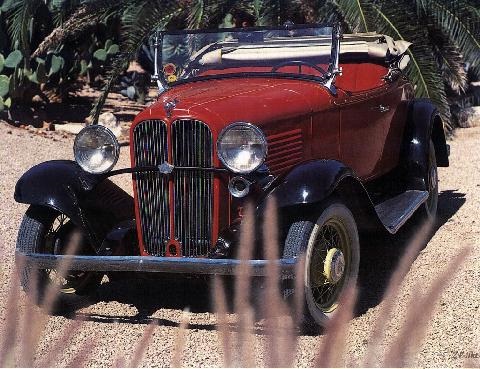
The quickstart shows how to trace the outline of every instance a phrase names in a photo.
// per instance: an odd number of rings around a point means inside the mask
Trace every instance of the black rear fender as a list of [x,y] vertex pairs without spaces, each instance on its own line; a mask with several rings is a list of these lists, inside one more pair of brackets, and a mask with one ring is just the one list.
[[95,175],[84,172],[74,161],[61,160],[57,161],[48,161],[35,166],[26,172],[18,181],[16,185],[14,197],[17,202],[50,208],[65,214],[78,226],[85,230],[96,249],[100,248],[104,236],[112,226],[121,221],[134,218],[134,205],[133,198],[103,175]]
[[408,185],[410,189],[426,190],[424,179],[428,166],[428,152],[431,138],[434,144],[437,163],[437,166],[446,167],[449,165],[448,151],[443,124],[438,111],[429,99],[415,99],[410,103],[407,123],[403,143],[402,164],[405,169],[410,182]]

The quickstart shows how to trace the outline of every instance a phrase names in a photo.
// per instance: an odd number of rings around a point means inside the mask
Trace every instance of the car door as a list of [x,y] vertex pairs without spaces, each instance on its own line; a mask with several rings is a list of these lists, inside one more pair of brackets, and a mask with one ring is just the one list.
[[351,167],[360,178],[367,180],[376,177],[385,172],[385,168],[381,165],[384,148],[392,117],[395,111],[395,103],[392,99],[392,95],[390,91],[390,86],[384,84],[384,86],[365,92],[355,93],[338,102],[340,110],[340,159],[347,165]]

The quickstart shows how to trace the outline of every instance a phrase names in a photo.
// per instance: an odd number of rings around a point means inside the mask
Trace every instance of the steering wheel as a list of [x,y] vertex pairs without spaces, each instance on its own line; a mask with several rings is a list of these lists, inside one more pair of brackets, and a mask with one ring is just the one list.
[[292,65],[298,65],[299,67],[299,73],[301,73],[301,66],[304,65],[310,67],[324,75],[327,73],[324,69],[312,63],[304,61],[296,60],[289,60],[291,61],[286,61],[278,64],[274,66],[271,70],[271,72],[277,72],[277,70],[285,66]]

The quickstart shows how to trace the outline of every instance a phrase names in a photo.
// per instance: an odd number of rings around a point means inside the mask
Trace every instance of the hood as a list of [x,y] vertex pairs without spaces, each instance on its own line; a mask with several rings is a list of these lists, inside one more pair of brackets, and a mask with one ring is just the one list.
[[151,115],[160,116],[166,116],[165,104],[175,100],[175,106],[171,111],[171,120],[188,117],[204,121],[210,125],[222,127],[236,121],[245,121],[260,125],[270,122],[308,114],[317,111],[327,109],[331,106],[331,95],[321,84],[315,81],[309,81],[278,78],[226,78],[213,80],[192,82],[176,86],[161,94],[157,102],[148,109]]

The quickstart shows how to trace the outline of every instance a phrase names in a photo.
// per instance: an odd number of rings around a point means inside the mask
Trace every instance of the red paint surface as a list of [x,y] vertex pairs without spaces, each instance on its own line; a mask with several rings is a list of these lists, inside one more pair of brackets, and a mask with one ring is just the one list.
[[[338,95],[334,97],[318,82],[278,78],[229,78],[192,82],[174,87],[161,95],[157,102],[140,113],[135,119],[131,128],[131,141],[132,166],[136,165],[133,153],[133,129],[140,121],[148,119],[159,119],[166,122],[169,140],[171,123],[179,118],[202,120],[210,127],[214,143],[223,128],[235,121],[251,122],[263,130],[269,143],[269,156],[266,163],[278,174],[305,160],[314,158],[337,159],[352,167],[359,177],[365,180],[373,179],[389,171],[397,164],[406,115],[407,100],[413,96],[411,86],[401,81],[389,83],[381,79],[389,72],[384,66],[367,63],[342,64],[343,74],[337,78]],[[231,200],[227,188],[227,178],[214,177],[214,204],[213,241],[217,239],[219,231],[227,225],[235,209],[230,209]],[[139,219],[138,201],[134,182],[136,213],[141,255],[145,255]],[[177,98],[178,102],[169,119],[165,116],[164,103]],[[213,164],[216,168],[222,166],[214,149]],[[378,109],[380,105],[389,107],[389,111],[381,113]],[[299,67],[288,67],[290,72]]]

